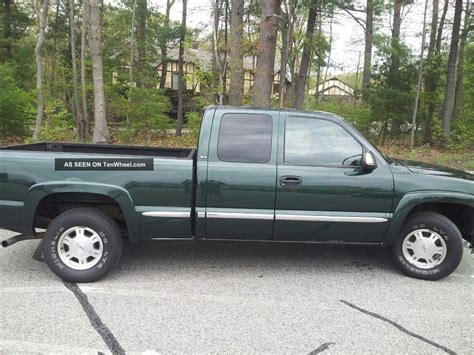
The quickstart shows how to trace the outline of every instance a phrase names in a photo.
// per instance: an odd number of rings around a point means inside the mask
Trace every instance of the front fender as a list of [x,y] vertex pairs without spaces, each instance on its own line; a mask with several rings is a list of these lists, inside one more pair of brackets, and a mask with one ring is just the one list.
[[456,203],[463,204],[474,207],[474,196],[469,194],[453,192],[427,191],[419,191],[417,192],[406,193],[400,201],[394,213],[387,232],[382,244],[392,246],[395,242],[408,215],[413,208],[421,204],[430,203]]
[[30,235],[34,232],[33,225],[36,212],[38,205],[42,199],[49,195],[57,193],[92,193],[106,196],[116,201],[119,205],[124,215],[130,241],[138,240],[138,225],[133,201],[128,191],[121,187],[112,185],[96,183],[92,183],[77,181],[58,182],[49,182],[36,184],[30,187],[26,194],[25,199],[22,217],[23,231],[25,235]]

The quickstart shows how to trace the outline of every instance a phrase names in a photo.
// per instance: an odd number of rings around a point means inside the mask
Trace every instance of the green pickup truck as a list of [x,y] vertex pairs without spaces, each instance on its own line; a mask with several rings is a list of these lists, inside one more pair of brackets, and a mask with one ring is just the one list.
[[44,143],[4,147],[0,149],[0,228],[18,232],[17,236],[4,240],[1,244],[6,247],[20,240],[41,238],[40,252],[52,271],[65,280],[73,282],[92,282],[106,275],[120,260],[124,236],[132,242],[152,240],[211,240],[320,243],[349,243],[392,247],[395,264],[408,276],[435,281],[452,273],[462,260],[463,238],[472,243],[474,235],[474,176],[464,172],[413,162],[396,161],[382,154],[344,119],[329,113],[292,110],[212,106],[206,110],[203,117],[197,150],[103,145]]

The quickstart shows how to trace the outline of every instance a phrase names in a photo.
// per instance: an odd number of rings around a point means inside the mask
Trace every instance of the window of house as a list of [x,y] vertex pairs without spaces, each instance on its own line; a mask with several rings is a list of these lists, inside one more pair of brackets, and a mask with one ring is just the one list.
[[174,90],[178,90],[178,84],[179,78],[178,73],[172,73],[171,80],[171,88]]
[[287,117],[285,127],[285,137],[284,160],[285,164],[306,165],[333,166],[360,166],[362,159],[362,146],[357,142],[353,136],[336,123],[330,121],[319,119],[300,117]]
[[270,159],[271,153],[272,131],[272,120],[271,116],[260,114],[224,114],[221,120],[219,132],[217,153],[219,160],[230,162],[253,163],[267,163]]

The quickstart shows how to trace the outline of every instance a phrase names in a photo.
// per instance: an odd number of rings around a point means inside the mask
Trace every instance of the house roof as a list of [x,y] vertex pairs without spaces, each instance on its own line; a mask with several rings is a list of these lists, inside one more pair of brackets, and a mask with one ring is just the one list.
[[[316,87],[310,90],[310,94],[315,94],[316,92],[324,94],[329,91],[333,89],[337,89],[343,92],[348,96],[353,96],[356,90],[350,85],[340,79],[336,75],[325,80]],[[328,93],[329,96],[335,94]]]

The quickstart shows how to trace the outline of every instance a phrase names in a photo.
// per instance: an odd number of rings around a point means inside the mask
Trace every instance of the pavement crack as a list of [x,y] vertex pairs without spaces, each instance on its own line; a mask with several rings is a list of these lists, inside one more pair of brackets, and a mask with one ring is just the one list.
[[79,302],[88,318],[92,326],[97,332],[101,337],[111,352],[118,355],[125,354],[124,350],[118,341],[112,333],[105,324],[104,324],[92,305],[89,301],[87,296],[79,287],[76,283],[71,283],[62,281],[63,283],[75,296]]
[[444,351],[449,354],[455,355],[457,353],[452,350],[446,347],[424,337],[409,330],[397,323],[385,317],[378,314],[359,307],[349,302],[344,300],[339,300],[344,304],[350,307],[363,313],[388,323],[404,333],[422,341]]
[[327,342],[322,344],[318,347],[318,348],[310,352],[309,355],[313,355],[321,353],[329,348],[330,346],[336,344],[332,342]]

